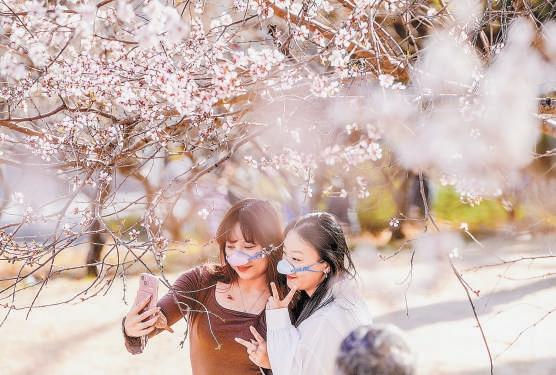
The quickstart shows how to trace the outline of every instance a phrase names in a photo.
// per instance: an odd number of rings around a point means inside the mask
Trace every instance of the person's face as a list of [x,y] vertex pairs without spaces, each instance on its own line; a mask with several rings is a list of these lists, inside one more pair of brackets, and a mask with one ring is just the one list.
[[326,262],[319,263],[321,259],[317,250],[310,244],[305,241],[294,231],[290,231],[285,238],[283,249],[283,259],[290,263],[294,268],[298,268],[306,266],[313,265],[310,269],[317,272],[303,271],[287,275],[287,285],[291,288],[295,287],[299,290],[304,290],[310,297],[314,293],[320,283],[324,280],[329,267]]
[[[247,242],[244,238],[239,223],[236,223],[231,232],[225,246],[225,255],[228,257],[232,256],[235,252],[240,252],[250,256],[254,256],[262,251],[262,247],[260,244]],[[252,279],[266,275],[266,271],[268,266],[268,258],[264,257],[260,257],[249,261],[245,264],[241,265],[231,265],[241,279]]]

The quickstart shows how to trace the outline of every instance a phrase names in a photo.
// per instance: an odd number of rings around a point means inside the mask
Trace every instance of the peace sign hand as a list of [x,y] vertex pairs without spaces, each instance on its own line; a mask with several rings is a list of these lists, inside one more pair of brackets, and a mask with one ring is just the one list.
[[268,300],[266,308],[270,310],[270,309],[274,309],[287,308],[297,290],[296,287],[293,287],[284,299],[280,300],[279,294],[276,286],[274,282],[271,282],[270,284],[272,292],[272,296]]
[[258,366],[264,368],[271,369],[270,362],[268,356],[266,341],[264,339],[253,326],[250,326],[250,330],[256,340],[247,341],[240,338],[235,338],[235,341],[246,347],[248,355],[250,360]]

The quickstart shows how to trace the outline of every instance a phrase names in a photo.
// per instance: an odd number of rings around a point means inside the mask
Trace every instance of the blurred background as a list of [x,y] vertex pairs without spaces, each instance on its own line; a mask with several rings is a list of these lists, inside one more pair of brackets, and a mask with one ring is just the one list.
[[139,272],[154,272],[167,286],[184,270],[207,261],[218,261],[214,238],[215,229],[228,206],[245,197],[268,199],[278,208],[284,224],[305,212],[332,211],[342,223],[360,271],[361,288],[377,321],[395,323],[407,331],[420,353],[418,374],[556,374],[554,357],[555,289],[554,258],[556,114],[556,8],[551,0],[517,1],[342,1],[175,1],[111,0],[96,2],[55,0],[43,1],[14,0],[0,3],[0,330],[0,348],[7,358],[0,367],[1,374],[128,373],[185,373],[188,369],[187,341],[179,351],[185,327],[156,338],[143,356],[130,356],[124,348],[119,325],[135,296]]

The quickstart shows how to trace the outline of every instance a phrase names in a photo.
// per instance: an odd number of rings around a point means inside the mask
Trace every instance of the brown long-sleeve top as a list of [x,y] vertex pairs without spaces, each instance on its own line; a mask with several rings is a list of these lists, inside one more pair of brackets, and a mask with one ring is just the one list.
[[[266,338],[266,321],[264,310],[259,315],[227,309],[223,307],[217,302],[215,292],[216,280],[206,266],[199,266],[179,276],[167,294],[159,300],[157,304],[165,315],[170,326],[185,317],[188,321],[190,348],[190,358],[193,375],[260,375],[261,371],[248,357],[245,347],[235,341],[236,337],[242,338],[248,341],[254,338],[248,328],[253,325],[262,336]],[[126,338],[126,346],[130,352],[135,353],[141,352],[141,341]],[[265,374],[272,374],[268,370]]]

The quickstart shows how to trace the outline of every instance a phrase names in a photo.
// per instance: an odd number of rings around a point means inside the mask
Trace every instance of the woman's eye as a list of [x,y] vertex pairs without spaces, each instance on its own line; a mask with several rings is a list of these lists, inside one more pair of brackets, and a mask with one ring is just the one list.
[[300,262],[301,260],[298,258],[292,258],[292,261],[296,262]]

